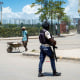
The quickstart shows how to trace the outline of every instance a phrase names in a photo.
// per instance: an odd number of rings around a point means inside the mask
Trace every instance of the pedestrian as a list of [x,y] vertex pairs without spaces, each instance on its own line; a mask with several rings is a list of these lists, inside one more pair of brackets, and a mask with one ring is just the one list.
[[70,26],[66,25],[66,32],[69,32],[69,27]]
[[57,35],[57,31],[58,29],[57,22],[55,26],[56,35]]
[[27,48],[28,38],[28,34],[26,29],[24,25],[22,28],[22,42],[26,52],[28,49]]
[[57,44],[56,43],[56,42],[52,37],[49,31],[48,32],[49,28],[49,23],[47,22],[46,22],[42,23],[42,25],[43,29],[40,31],[39,40],[41,44],[40,47],[40,56],[39,69],[38,77],[40,77],[44,76],[42,73],[42,67],[46,56],[48,56],[50,58],[52,70],[53,72],[53,76],[60,76],[61,73],[58,73],[56,70],[55,62],[55,58],[52,56],[53,52],[51,48],[51,44],[52,46]]

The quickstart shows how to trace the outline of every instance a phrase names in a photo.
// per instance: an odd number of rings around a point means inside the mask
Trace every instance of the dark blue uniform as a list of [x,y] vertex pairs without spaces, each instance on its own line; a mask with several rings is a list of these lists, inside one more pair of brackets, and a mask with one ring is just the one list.
[[[48,56],[50,58],[51,64],[52,69],[53,73],[56,73],[55,60],[53,56],[52,58],[53,52],[50,45],[49,38],[48,40],[45,36],[45,32],[48,31],[44,29],[40,31],[39,39],[41,44],[40,49],[40,57],[39,68],[39,72],[42,72],[42,67],[46,56]],[[49,46],[46,46],[47,45]]]

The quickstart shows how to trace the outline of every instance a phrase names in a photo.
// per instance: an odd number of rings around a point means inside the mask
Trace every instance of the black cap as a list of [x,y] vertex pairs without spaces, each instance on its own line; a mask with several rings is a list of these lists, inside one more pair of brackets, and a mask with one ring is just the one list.
[[50,26],[49,22],[46,21],[42,23],[42,26],[43,28],[48,30],[49,28],[49,24]]

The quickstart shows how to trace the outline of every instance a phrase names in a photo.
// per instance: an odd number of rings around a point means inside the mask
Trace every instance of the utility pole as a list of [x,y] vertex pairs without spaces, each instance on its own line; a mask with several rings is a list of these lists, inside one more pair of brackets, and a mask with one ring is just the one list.
[[77,1],[79,1],[78,6],[78,12],[79,16],[77,28],[77,33],[79,33],[80,35],[80,0]]
[[2,23],[2,6],[3,2],[0,2],[1,8],[1,25]]

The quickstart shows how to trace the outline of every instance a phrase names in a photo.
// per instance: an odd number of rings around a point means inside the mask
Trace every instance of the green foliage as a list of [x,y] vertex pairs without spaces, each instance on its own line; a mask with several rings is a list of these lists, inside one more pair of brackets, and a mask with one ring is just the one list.
[[44,27],[40,27],[40,30],[44,29],[42,28]]
[[32,3],[31,8],[35,6],[35,3]]
[[2,24],[0,21],[0,26]]
[[71,21],[71,20],[69,16],[65,15],[62,17],[62,20],[66,22],[68,25]]
[[65,14],[64,11],[64,7],[63,9],[61,5],[65,4],[65,2],[63,1],[59,1],[45,0],[35,0],[35,3],[32,3],[31,7],[38,6],[34,4],[38,4],[41,5],[41,9],[40,7],[37,12],[36,13],[36,14],[40,14],[41,13],[40,17],[39,17],[41,21],[41,22],[45,20],[52,19],[53,19],[57,12],[58,14],[59,12],[58,19],[59,19]]
[[35,52],[37,50],[33,49],[32,52]]
[[77,28],[73,25],[70,25],[69,28],[71,30]]
[[13,27],[17,27],[17,24],[3,24],[3,27],[7,27],[12,28]]
[[31,36],[40,34],[39,33],[39,28],[37,27],[28,27],[25,29],[29,32],[27,33]]
[[[0,26],[0,37],[13,37],[22,36],[22,34],[21,27],[6,27],[2,26],[1,28]],[[27,32],[28,30],[28,34],[29,36],[38,35],[39,34],[40,28],[38,27],[26,27]]]
[[0,30],[0,37],[12,37],[21,36],[21,32],[20,34],[21,29],[17,28],[11,28],[7,27],[9,28],[5,27],[1,27]]

